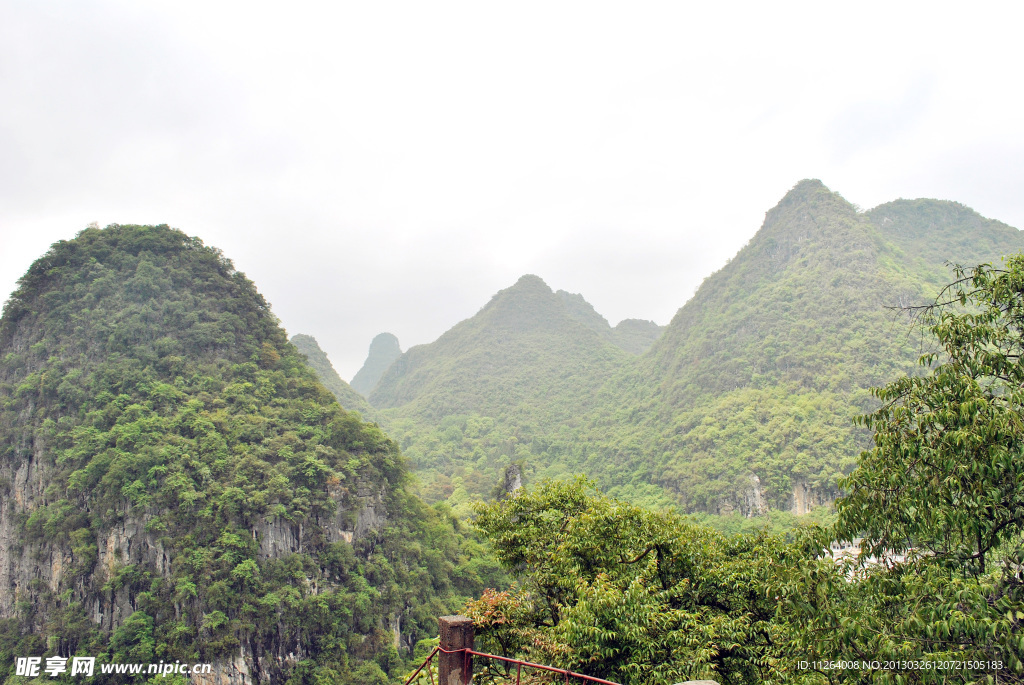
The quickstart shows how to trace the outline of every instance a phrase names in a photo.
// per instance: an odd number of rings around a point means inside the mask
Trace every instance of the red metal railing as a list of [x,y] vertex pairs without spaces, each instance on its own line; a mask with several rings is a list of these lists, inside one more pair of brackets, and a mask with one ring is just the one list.
[[433,674],[430,668],[433,657],[440,651],[440,647],[435,647],[422,664],[418,667],[414,673],[409,676],[404,685],[409,685],[419,674],[426,666],[429,678],[432,685],[434,684]]
[[570,683],[570,678],[577,679],[590,683],[597,683],[603,685],[621,685],[610,681],[558,668],[500,656],[479,652],[469,649],[448,651],[436,646],[431,653],[414,673],[405,681],[405,685],[410,685],[425,667],[432,685],[434,684],[433,672],[430,667],[434,656],[439,652],[450,654],[462,652],[466,659],[465,672],[469,671],[469,658],[473,656],[510,663],[517,666],[515,681],[515,685],[520,685],[520,680],[523,667],[543,670],[565,675],[565,683]]

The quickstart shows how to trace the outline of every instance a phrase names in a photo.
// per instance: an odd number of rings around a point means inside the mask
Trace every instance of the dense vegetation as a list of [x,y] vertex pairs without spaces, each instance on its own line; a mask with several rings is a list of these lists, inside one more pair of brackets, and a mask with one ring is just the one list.
[[[794,661],[781,624],[776,619],[780,604],[777,590],[780,564],[788,550],[782,540],[761,535],[727,537],[670,513],[656,513],[598,494],[585,481],[543,481],[535,490],[480,508],[476,523],[492,540],[499,559],[521,581],[508,592],[489,591],[466,607],[476,623],[482,650],[505,655],[515,654],[537,663],[549,664],[627,684],[659,684],[709,677],[728,683],[772,681]],[[501,676],[503,669],[491,663],[491,673]]]
[[937,660],[962,659],[1001,664],[1003,683],[1024,680],[1024,431],[1024,254],[1008,259],[1005,268],[982,267],[957,271],[958,278],[924,314],[937,346],[920,359],[931,371],[925,376],[901,378],[875,391],[883,406],[862,420],[874,431],[874,447],[861,456],[859,468],[840,483],[849,494],[838,502],[837,538],[849,540],[862,536],[861,556],[906,555],[906,563],[877,567],[850,590],[851,602],[862,611],[857,621],[822,633],[822,651],[846,645],[864,654],[878,653]]
[[312,336],[301,334],[295,334],[290,341],[305,358],[307,363],[314,371],[326,389],[332,393],[342,407],[348,411],[357,411],[364,418],[371,421],[376,421],[376,412],[366,400],[338,375],[326,354]]
[[[764,226],[730,263],[708,279],[680,311],[651,351],[609,391],[610,398],[626,395],[614,408],[608,405],[600,420],[637,427],[608,431],[606,459],[618,473],[611,477],[624,482],[638,471],[668,490],[685,509],[725,513],[738,509],[748,516],[766,509],[790,509],[796,489],[807,489],[815,503],[831,501],[838,493],[834,479],[853,468],[853,456],[868,443],[868,432],[854,426],[852,417],[873,407],[868,389],[912,368],[916,353],[906,320],[895,319],[885,307],[927,301],[933,294],[881,231],[846,201],[817,182],[804,181],[766,215]],[[631,409],[633,420],[623,421],[620,406]]]
[[554,469],[540,475],[566,474],[586,470],[578,463],[587,448],[574,440],[587,409],[592,407],[598,388],[631,356],[570,314],[563,299],[536,276],[524,276],[517,284],[498,293],[476,316],[457,325],[431,345],[412,347],[388,369],[370,397],[423,481],[423,493],[429,500],[446,499],[457,513],[469,515],[469,500],[489,496],[509,464],[525,460],[533,466]]
[[0,597],[0,681],[8,676],[15,656],[41,653],[94,655],[123,662],[218,661],[243,653],[256,673],[276,682],[383,683],[403,669],[412,645],[436,631],[436,617],[502,580],[454,518],[406,494],[406,472],[397,446],[378,429],[345,412],[307,367],[250,281],[216,250],[165,226],[113,226],[82,231],[74,240],[58,242],[23,276],[0,321],[0,529]]
[[800,513],[830,504],[839,493],[836,480],[853,469],[856,454],[870,444],[870,432],[852,419],[878,406],[869,389],[914,370],[921,340],[911,333],[911,319],[888,308],[928,302],[951,275],[945,260],[979,263],[1024,248],[1021,233],[954,203],[931,200],[895,201],[864,213],[816,181],[803,181],[767,214],[763,228],[723,269],[709,277],[650,348],[637,358],[614,346],[607,323],[580,295],[550,292],[536,277],[526,277],[432,344],[411,349],[392,366],[370,398],[423,481],[423,496],[430,501],[444,500],[465,516],[472,500],[487,499],[508,463],[520,463],[529,479],[585,473],[610,495],[652,507],[675,505],[687,511],[748,517],[779,510]]
[[[499,559],[518,579],[511,592],[489,592],[467,605],[485,648],[634,685],[668,683],[688,678],[709,677],[724,683],[877,683],[1024,682],[1024,363],[1024,255],[1016,255],[1002,268],[984,266],[965,272],[922,312],[933,347],[921,359],[925,375],[907,375],[873,391],[883,404],[859,420],[873,431],[874,447],[862,453],[854,471],[839,482],[847,494],[838,500],[838,519],[833,525],[802,528],[786,538],[752,534],[724,537],[670,513],[654,513],[600,494],[583,482],[544,482],[532,491],[479,507],[476,523],[492,540]],[[858,554],[836,555],[839,543],[857,542]],[[487,676],[501,676],[501,668],[492,664]]]
[[[216,250],[167,227],[113,226],[58,243],[26,273],[0,320],[0,680],[9,681],[14,656],[87,654],[119,662],[246,660],[254,678],[275,683],[389,683],[409,670],[411,652],[435,634],[437,616],[463,606],[477,619],[483,647],[635,684],[713,677],[724,683],[1022,681],[1024,450],[1024,258],[964,272],[935,305],[894,320],[883,305],[926,302],[942,287],[943,259],[983,259],[1021,247],[1019,234],[951,202],[897,201],[863,214],[816,182],[802,182],[768,215],[762,231],[720,272],[710,277],[649,350],[637,358],[586,301],[526,276],[433,344],[411,349],[384,373],[366,406],[336,375],[312,337],[289,341],[254,286]],[[837,659],[960,663],[954,670],[829,668],[818,662]],[[509,464],[519,464],[536,486],[510,498],[498,487]],[[816,508],[815,525],[800,526],[788,511],[797,500]],[[491,539],[497,562],[461,521],[475,511],[477,529]],[[834,559],[834,546],[855,540],[861,554]],[[382,421],[397,443],[339,403]],[[418,483],[409,478],[399,444],[419,471]],[[835,522],[821,506],[842,493]],[[635,344],[658,332],[639,324]],[[700,514],[684,519],[668,503]],[[766,520],[783,534],[755,530]]]

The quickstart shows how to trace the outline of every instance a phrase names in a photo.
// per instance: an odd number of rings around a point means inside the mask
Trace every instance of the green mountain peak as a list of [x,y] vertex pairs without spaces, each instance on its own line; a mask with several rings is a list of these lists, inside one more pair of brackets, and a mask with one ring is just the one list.
[[473,319],[477,319],[496,331],[522,332],[536,328],[564,325],[567,320],[564,305],[551,289],[540,277],[533,275],[524,275],[513,285],[496,293]]
[[30,655],[56,644],[63,654],[102,654],[113,662],[165,660],[214,663],[216,676],[229,679],[241,657],[255,681],[280,683],[303,671],[291,655],[297,651],[333,674],[331,682],[352,685],[398,677],[415,643],[435,632],[437,611],[458,607],[466,595],[480,593],[484,581],[446,572],[467,553],[450,522],[407,493],[407,476],[396,444],[374,426],[343,410],[294,348],[254,285],[214,248],[167,226],[113,226],[82,231],[74,240],[56,242],[23,276],[0,321],[0,653]]
[[[663,331],[653,323],[624,321],[614,328],[580,295],[549,291],[538,278],[527,278],[499,294],[475,316],[393,367],[395,385],[409,392],[398,401],[390,397],[386,414],[404,422],[403,445],[429,486],[430,497],[460,498],[459,477],[468,491],[485,495],[509,459],[522,464],[527,478],[585,471],[615,496],[656,504],[674,503],[687,510],[752,515],[778,508],[802,514],[835,498],[837,476],[848,471],[869,437],[851,419],[874,408],[868,389],[915,370],[918,353],[907,322],[886,308],[900,303],[927,304],[951,275],[943,262],[985,262],[1022,247],[1020,233],[957,204],[932,200],[896,201],[863,213],[817,179],[798,182],[766,215],[763,225],[735,257],[708,278]],[[629,351],[640,357],[608,353],[619,331],[633,331],[644,343]]]
[[594,383],[594,371],[623,357],[624,353],[571,315],[562,298],[537,276],[526,275],[510,287],[500,291],[474,316],[456,325],[433,343],[413,347],[392,364],[370,397],[371,403],[378,408],[407,407],[401,411],[438,417],[473,409],[486,412],[505,404],[528,401],[542,403],[551,382],[582,366],[592,369],[586,374],[587,384]]

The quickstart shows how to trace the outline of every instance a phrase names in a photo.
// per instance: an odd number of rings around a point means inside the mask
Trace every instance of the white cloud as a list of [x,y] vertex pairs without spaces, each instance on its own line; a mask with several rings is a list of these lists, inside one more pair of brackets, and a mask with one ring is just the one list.
[[847,8],[820,3],[678,3],[524,2],[503,6],[484,3],[327,3],[69,2],[9,2],[0,31],[0,87],[8,99],[0,115],[0,290],[6,291],[51,241],[70,237],[90,221],[169,223],[224,249],[264,292],[290,331],[315,334],[347,379],[355,373],[374,334],[389,329],[407,346],[430,341],[523,273],[536,272],[554,287],[582,292],[610,321],[637,315],[665,323],[699,283],[751,238],[768,209],[800,178],[816,177],[865,208],[897,197],[930,196],[959,200],[986,214],[1023,227],[1021,100],[1020,8],[1007,2],[976,7],[866,3]]

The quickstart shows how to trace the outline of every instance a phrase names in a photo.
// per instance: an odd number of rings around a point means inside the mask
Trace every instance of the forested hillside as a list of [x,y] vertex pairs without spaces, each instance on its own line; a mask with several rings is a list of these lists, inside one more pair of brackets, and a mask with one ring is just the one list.
[[536,454],[548,454],[545,463],[568,473],[573,465],[560,458],[562,441],[579,429],[581,420],[593,406],[594,393],[632,356],[571,314],[563,299],[536,276],[524,276],[513,286],[501,291],[475,316],[455,326],[432,344],[413,347],[389,367],[369,399],[386,419],[390,433],[419,470],[427,500],[446,499],[464,515],[470,498],[490,496],[508,465]]
[[[661,329],[643,322],[628,325],[638,356],[580,295],[552,291],[538,276],[525,276],[434,343],[412,348],[384,371],[367,404],[336,375],[315,339],[299,335],[291,345],[266,301],[219,251],[166,226],[109,226],[57,243],[28,269],[0,317],[0,681],[14,685],[13,661],[18,656],[96,656],[101,663],[212,662],[221,685],[381,685],[399,681],[437,629],[436,616],[466,610],[475,617],[483,644],[636,685],[657,685],[695,676],[737,683],[942,682],[949,673],[901,667],[843,670],[794,664],[849,657],[956,662],[965,682],[993,675],[1021,683],[1024,615],[1021,468],[1024,257],[1012,257],[1003,268],[948,272],[940,261],[989,261],[1024,246],[1019,232],[950,202],[900,200],[863,213],[816,181],[803,181],[767,214],[763,229]],[[654,504],[739,516],[813,509],[839,495],[836,525],[772,535],[723,536]],[[538,485],[511,497],[500,486],[511,463]],[[903,305],[932,303],[940,287],[958,277],[945,299],[911,325]],[[411,479],[398,443],[344,404],[382,418],[419,471]],[[469,514],[493,544],[500,567],[462,520]],[[834,560],[834,545],[860,540],[860,556]],[[598,487],[567,475],[591,474]]]
[[1024,244],[1018,230],[1001,222],[984,218],[971,209],[955,202],[935,200],[920,199],[916,200],[898,200],[881,205],[867,212],[865,216],[899,252],[900,261],[906,264],[905,269],[923,279],[933,288],[940,288],[949,283],[951,271],[945,263],[952,262],[967,265],[974,265],[993,260],[999,256],[1020,250]]
[[914,370],[920,342],[900,306],[927,304],[952,274],[946,262],[976,264],[1024,248],[1020,232],[955,203],[933,200],[895,201],[864,213],[817,181],[802,181],[768,212],[763,227],[729,263],[705,281],[664,330],[640,323],[636,351],[651,347],[638,357],[620,352],[629,346],[614,341],[615,330],[579,295],[551,292],[533,276],[498,294],[477,316],[461,323],[430,345],[415,347],[394,363],[370,397],[418,468],[428,500],[445,499],[465,513],[469,499],[489,496],[509,462],[521,463],[528,478],[586,472],[611,494],[650,505],[677,504],[690,511],[750,516],[774,510],[802,514],[835,499],[837,477],[849,472],[869,436],[851,420],[876,406],[867,389]]
[[767,215],[763,227],[729,264],[708,279],[671,322],[664,335],[616,389],[627,393],[618,406],[640,407],[639,428],[609,456],[623,482],[641,472],[672,493],[685,508],[725,513],[735,509],[747,515],[771,508],[803,512],[838,495],[836,478],[850,471],[859,452],[869,444],[867,432],[854,426],[852,418],[876,406],[868,391],[916,368],[921,342],[912,332],[910,318],[898,307],[928,304],[953,274],[945,264],[995,260],[1024,246],[1020,232],[950,203],[935,201],[895,202],[865,214],[817,181],[802,181]]
[[0,318],[0,679],[7,678],[14,656],[88,654],[109,662],[214,662],[226,683],[244,673],[264,683],[304,682],[385,683],[402,672],[415,642],[436,633],[436,618],[499,580],[456,521],[406,493],[406,471],[396,445],[377,428],[344,411],[307,366],[256,289],[219,251],[166,226],[112,226],[56,244],[27,271]]
[[315,372],[325,387],[332,393],[343,408],[350,411],[358,411],[364,419],[371,421],[375,420],[376,412],[361,394],[357,392],[339,376],[325,353],[320,347],[315,338],[304,334],[297,334],[292,336],[290,341],[305,358],[308,364]]
[[[842,683],[1024,683],[1024,460],[1024,380],[1022,322],[1024,318],[1024,255],[1017,254],[1000,266],[957,270],[942,300],[920,311],[922,340],[929,349],[916,375],[903,375],[872,391],[882,406],[857,421],[872,433],[872,448],[861,453],[851,474],[841,479],[836,522],[828,526],[801,526],[785,535],[720,535],[673,511],[653,512],[599,492],[583,479],[541,482],[512,497],[475,505],[476,523],[493,542],[497,556],[518,582],[507,592],[490,591],[466,606],[485,650],[567,668],[628,685],[661,685],[705,677],[719,683],[818,685]],[[484,663],[479,681],[495,685],[509,681],[508,664]]]
[[[627,358],[624,352],[603,340],[597,333],[571,316],[563,301],[537,276],[523,276],[515,285],[498,293],[477,315],[457,325],[432,344],[413,347],[391,365],[369,398],[379,408],[403,407],[403,415],[435,419],[468,411],[495,413],[519,413],[540,416],[550,413],[541,407],[554,392],[583,399],[586,390],[596,388],[609,373]],[[573,413],[561,407],[551,407],[561,415]]]
[[732,261],[705,281],[692,300],[682,307],[654,347],[613,389],[626,395],[617,406],[630,408],[636,427],[612,436],[619,441],[606,458],[616,465],[616,480],[627,482],[639,472],[677,496],[684,508],[724,513],[736,510],[747,516],[769,509],[803,509],[835,497],[835,477],[849,471],[868,436],[853,426],[852,417],[871,407],[867,389],[913,368],[915,355],[907,321],[885,309],[901,302],[922,303],[931,294],[911,270],[900,267],[901,257],[870,222],[845,200],[816,181],[803,181],[767,214],[763,227]]

